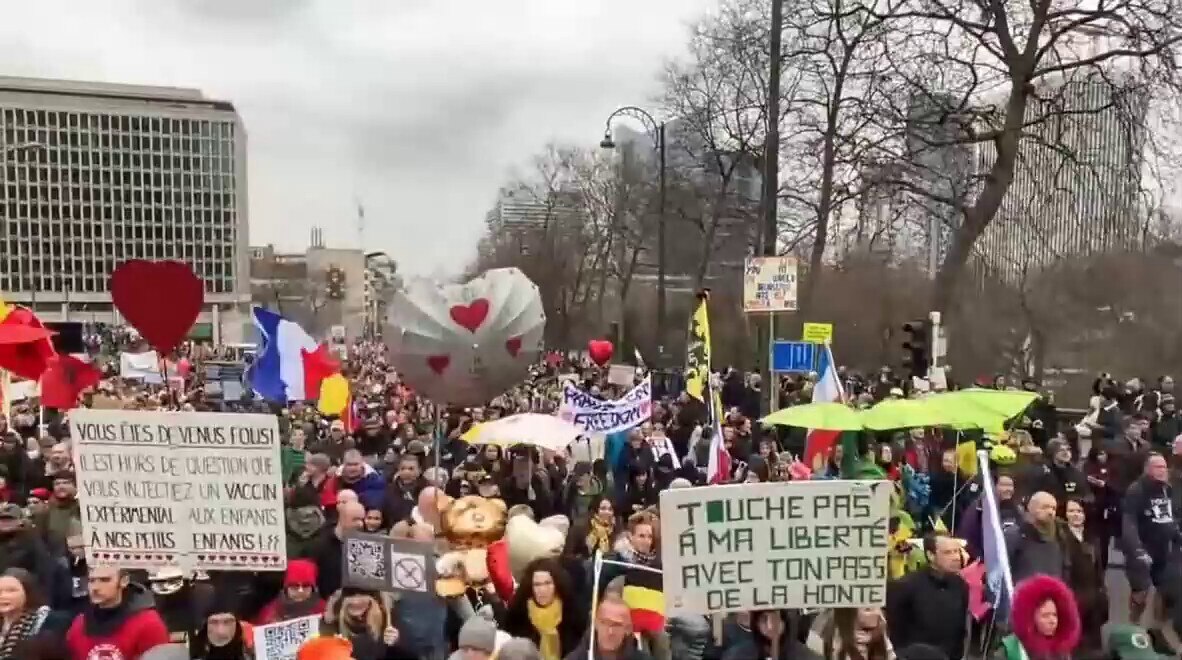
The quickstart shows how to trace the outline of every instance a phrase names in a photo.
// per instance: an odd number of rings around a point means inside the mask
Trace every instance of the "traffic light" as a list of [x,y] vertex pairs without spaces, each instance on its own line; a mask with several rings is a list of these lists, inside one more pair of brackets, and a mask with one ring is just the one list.
[[345,274],[343,270],[336,266],[332,266],[327,269],[326,276],[326,292],[329,299],[338,300],[345,298]]
[[930,364],[929,341],[930,337],[928,321],[918,320],[906,323],[901,327],[907,336],[902,346],[905,352],[903,366],[910,371],[910,375],[914,377],[926,378]]

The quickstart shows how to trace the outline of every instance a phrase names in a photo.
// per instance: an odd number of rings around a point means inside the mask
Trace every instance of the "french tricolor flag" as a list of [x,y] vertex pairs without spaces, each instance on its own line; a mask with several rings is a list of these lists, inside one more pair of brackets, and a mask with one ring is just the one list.
[[[812,403],[825,402],[846,402],[845,394],[836,367],[830,346],[826,343],[820,359],[819,371],[820,377],[813,390]],[[841,435],[841,431],[814,429],[809,431],[806,441],[804,463],[815,470],[815,460],[818,455],[826,456]]]
[[319,398],[321,381],[339,371],[339,363],[331,357],[326,345],[317,342],[297,324],[275,313],[260,307],[253,307],[252,312],[253,320],[263,337],[263,346],[251,368],[249,378],[252,389],[267,400],[280,403],[311,400]]

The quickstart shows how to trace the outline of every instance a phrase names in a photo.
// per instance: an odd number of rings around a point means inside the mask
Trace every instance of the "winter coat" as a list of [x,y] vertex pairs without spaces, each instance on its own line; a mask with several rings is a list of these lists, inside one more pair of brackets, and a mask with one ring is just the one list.
[[889,625],[889,635],[894,648],[899,649],[918,643],[927,644],[941,649],[950,660],[959,660],[964,656],[969,602],[969,587],[960,575],[941,575],[928,568],[912,572],[888,584],[885,615]]
[[1061,536],[1058,525],[1049,538],[1028,522],[1024,521],[1009,530],[1004,536],[1009,556],[1011,573],[1015,582],[1038,574],[1047,575],[1062,580],[1067,579],[1068,569],[1068,559],[1061,542]]
[[356,480],[350,481],[339,475],[331,478],[327,490],[331,491],[334,495],[345,489],[352,490],[356,493],[360,502],[367,510],[376,509],[381,510],[385,495],[386,485],[382,475],[369,465],[364,464],[362,476]]
[[[1011,608],[1011,624],[1012,634],[1004,638],[998,655],[1005,660],[1068,660],[1078,645],[1081,629],[1077,606],[1070,588],[1061,581],[1044,574],[1019,583],[1016,588]],[[1038,633],[1035,622],[1037,610],[1049,600],[1054,601],[1058,617],[1058,624],[1054,635],[1048,637]]]
[[144,586],[132,583],[125,589],[121,603],[116,608],[102,609],[92,605],[84,612],[76,617],[66,633],[66,642],[74,658],[110,658],[114,660],[133,660],[155,647],[169,643],[169,633],[161,617],[153,608],[154,603],[151,593]]
[[1154,564],[1163,564],[1167,561],[1171,548],[1177,547],[1182,536],[1173,510],[1174,505],[1172,488],[1166,483],[1143,476],[1135,481],[1128,489],[1122,503],[1121,543],[1123,552],[1131,560],[1142,553],[1148,554]]
[[[557,630],[560,642],[561,651],[564,656],[574,651],[587,630],[588,624],[588,612],[572,594],[562,600],[562,618]],[[528,609],[525,602],[515,600],[507,610],[501,628],[512,637],[525,637],[540,646],[540,634],[529,619]]]

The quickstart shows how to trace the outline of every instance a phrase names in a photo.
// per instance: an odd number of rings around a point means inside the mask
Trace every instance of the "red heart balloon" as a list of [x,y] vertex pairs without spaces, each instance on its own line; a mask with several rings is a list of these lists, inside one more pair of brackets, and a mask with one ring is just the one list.
[[450,357],[446,355],[436,355],[434,356],[429,356],[426,361],[429,367],[438,375],[442,375],[443,371],[446,370],[450,363]]
[[458,325],[474,333],[486,319],[488,315],[490,306],[488,300],[484,298],[479,298],[466,305],[455,305],[450,308],[450,315],[454,322]]
[[163,354],[169,352],[183,341],[199,315],[204,301],[204,285],[189,265],[176,261],[158,261],[132,260],[120,264],[110,276],[110,290],[115,307],[152,347]]
[[521,350],[522,344],[522,336],[515,336],[508,339],[505,344],[506,350],[512,357],[516,358]]
[[614,347],[611,341],[604,340],[592,340],[588,342],[588,353],[593,362],[602,367],[610,361],[614,351]]

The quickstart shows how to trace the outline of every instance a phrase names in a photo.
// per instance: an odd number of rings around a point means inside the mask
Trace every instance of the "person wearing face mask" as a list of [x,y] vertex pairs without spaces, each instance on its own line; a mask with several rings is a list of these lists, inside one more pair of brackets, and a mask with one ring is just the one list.
[[253,639],[253,630],[250,624],[240,619],[238,613],[238,605],[230,595],[217,592],[211,602],[202,623],[189,641],[190,659],[195,660],[254,660]]

